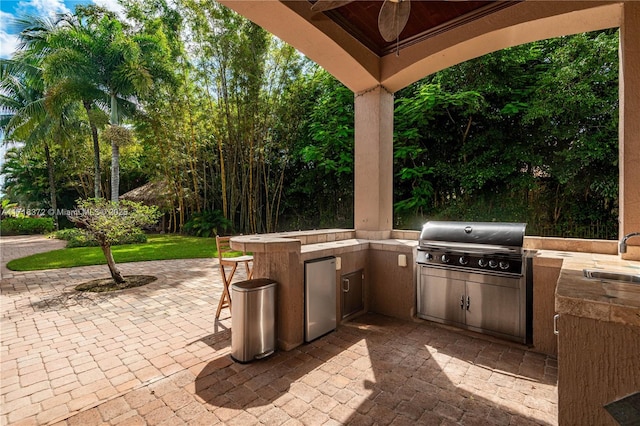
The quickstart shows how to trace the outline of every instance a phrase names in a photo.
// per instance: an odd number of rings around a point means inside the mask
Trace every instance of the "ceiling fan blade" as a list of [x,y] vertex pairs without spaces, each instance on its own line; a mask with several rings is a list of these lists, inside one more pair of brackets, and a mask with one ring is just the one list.
[[318,0],[312,5],[311,10],[315,12],[322,12],[334,9],[346,5],[350,3],[355,0]]
[[385,41],[389,42],[396,40],[407,24],[410,14],[411,7],[410,0],[385,0],[381,8],[378,19],[379,31]]

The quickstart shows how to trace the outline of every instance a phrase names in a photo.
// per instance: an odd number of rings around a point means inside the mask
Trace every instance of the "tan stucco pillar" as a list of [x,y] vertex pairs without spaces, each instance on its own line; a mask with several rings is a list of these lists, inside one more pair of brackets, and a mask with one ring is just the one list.
[[[620,31],[620,121],[619,125],[620,187],[619,213],[620,217],[620,236],[633,232],[640,232],[640,2],[625,2]],[[627,253],[621,256],[625,259],[640,260],[640,237],[630,238]]]
[[370,239],[389,239],[393,226],[393,105],[394,95],[381,86],[369,90],[355,95],[355,186],[354,225],[357,238]]

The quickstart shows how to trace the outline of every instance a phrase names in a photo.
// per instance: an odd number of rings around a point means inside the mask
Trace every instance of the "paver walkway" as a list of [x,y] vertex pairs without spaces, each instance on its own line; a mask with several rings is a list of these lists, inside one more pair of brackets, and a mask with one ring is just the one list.
[[407,322],[369,314],[341,326],[335,332],[289,352],[279,352],[267,359],[249,364],[234,363],[230,358],[230,319],[227,310],[219,322],[213,319],[222,288],[214,259],[143,262],[119,265],[124,274],[154,274],[159,280],[147,286],[104,295],[77,295],[72,288],[80,282],[109,274],[105,266],[99,266],[21,273],[4,270],[7,259],[25,255],[29,250],[40,251],[59,246],[59,242],[33,237],[2,237],[2,284],[0,424],[63,424],[67,425],[128,424],[239,424],[364,424],[503,425],[556,424],[556,361],[514,345],[421,322]]

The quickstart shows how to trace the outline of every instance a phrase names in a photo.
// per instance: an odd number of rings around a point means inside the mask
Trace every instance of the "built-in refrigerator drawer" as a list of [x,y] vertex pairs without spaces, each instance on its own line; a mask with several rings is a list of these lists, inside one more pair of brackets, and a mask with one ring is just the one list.
[[331,331],[335,330],[337,322],[336,319],[336,261],[335,257],[325,257],[304,262],[305,276],[305,341],[309,342]]

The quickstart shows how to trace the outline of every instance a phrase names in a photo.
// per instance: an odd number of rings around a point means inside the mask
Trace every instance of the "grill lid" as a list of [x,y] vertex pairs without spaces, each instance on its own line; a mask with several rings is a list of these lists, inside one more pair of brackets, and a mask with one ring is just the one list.
[[526,225],[525,223],[483,222],[428,221],[423,227],[420,237],[420,246],[434,241],[471,244],[480,244],[497,246],[522,247],[523,243]]

